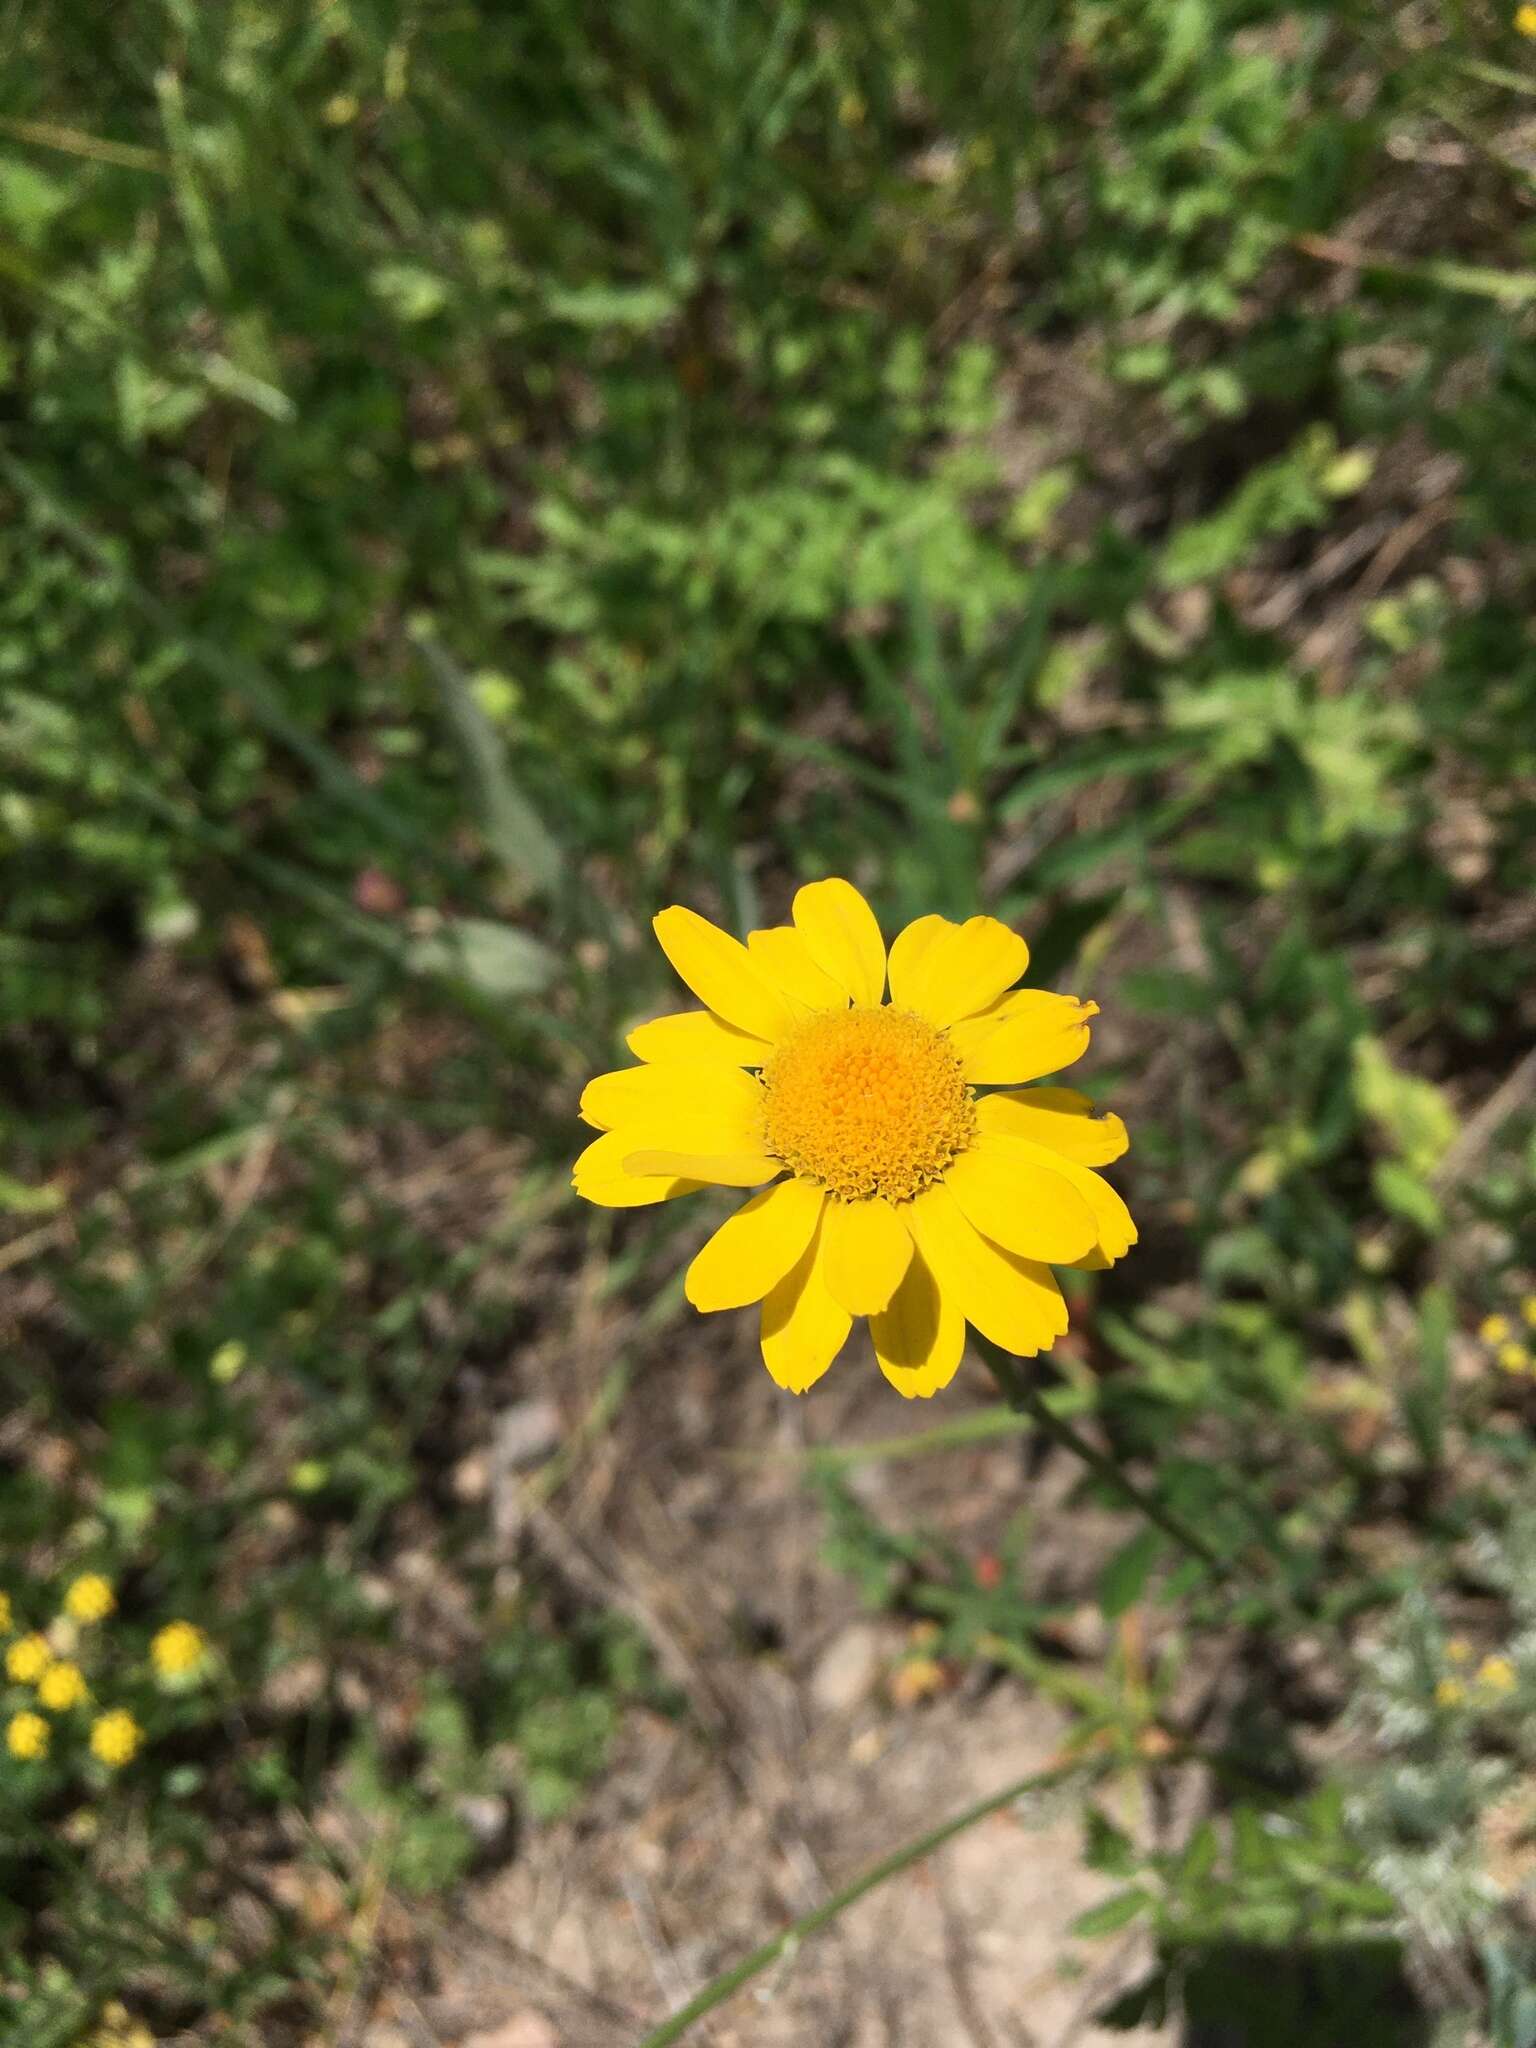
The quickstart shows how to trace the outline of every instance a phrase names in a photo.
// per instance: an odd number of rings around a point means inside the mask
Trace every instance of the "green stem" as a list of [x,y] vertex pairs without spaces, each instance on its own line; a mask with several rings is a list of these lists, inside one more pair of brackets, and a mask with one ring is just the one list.
[[1046,1405],[1038,1389],[1026,1383],[1017,1372],[1013,1359],[986,1339],[979,1339],[979,1348],[1012,1409],[1026,1415],[1078,1459],[1106,1485],[1112,1488],[1179,1546],[1204,1563],[1220,1581],[1233,1577],[1232,1566],[1194,1529],[1127,1474],[1109,1456],[1092,1445],[1080,1432]]
[[665,2048],[681,2039],[695,2023],[780,1958],[793,1953],[797,1946],[879,1885],[935,1851],[961,1832],[1023,1797],[1055,1787],[1085,1772],[1083,1762],[1073,1762],[1027,1776],[978,1802],[878,1862],[845,1887],[752,1952],[738,1964],[715,1979],[639,2044],[639,2048]]

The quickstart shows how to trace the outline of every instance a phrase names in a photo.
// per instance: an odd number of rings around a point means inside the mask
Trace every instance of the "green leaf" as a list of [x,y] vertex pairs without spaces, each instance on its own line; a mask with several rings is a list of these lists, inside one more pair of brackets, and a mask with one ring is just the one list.
[[1152,1895],[1142,1887],[1134,1886],[1112,1896],[1079,1916],[1072,1924],[1069,1931],[1073,1936],[1085,1938],[1111,1934],[1129,1925],[1152,1906]]
[[548,892],[556,887],[564,870],[560,848],[512,774],[502,737],[487,715],[468,680],[429,629],[420,628],[414,636],[436,684],[461,753],[487,843],[499,857],[509,878],[525,893]]
[[1379,1040],[1364,1033],[1355,1039],[1352,1049],[1352,1075],[1355,1100],[1362,1113],[1377,1125],[1415,1176],[1422,1179],[1434,1170],[1454,1140],[1459,1126],[1456,1112],[1444,1092],[1438,1086],[1399,1067]]
[[1417,1173],[1400,1161],[1377,1161],[1371,1172],[1372,1185],[1384,1208],[1412,1224],[1429,1238],[1438,1236],[1444,1226],[1444,1212],[1433,1190]]
[[1137,1862],[1135,1847],[1130,1838],[1097,1808],[1089,1806],[1085,1814],[1085,1837],[1084,1860],[1087,1867],[1103,1874],[1121,1877],[1129,1876]]
[[1098,1584],[1098,1597],[1101,1610],[1106,1619],[1113,1620],[1125,1612],[1141,1595],[1149,1575],[1162,1549],[1164,1540],[1159,1531],[1146,1529],[1140,1531],[1118,1550],[1102,1569]]
[[438,930],[416,937],[406,948],[406,961],[411,970],[425,976],[439,975],[462,980],[483,995],[499,998],[540,995],[552,985],[559,970],[559,960],[549,947],[522,931],[487,919],[465,917],[446,921]]

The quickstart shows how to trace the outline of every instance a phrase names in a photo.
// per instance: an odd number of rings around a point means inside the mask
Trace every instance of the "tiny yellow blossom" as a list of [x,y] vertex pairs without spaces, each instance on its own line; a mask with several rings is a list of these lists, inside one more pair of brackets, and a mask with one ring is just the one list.
[[126,2007],[119,2001],[113,2000],[103,2008],[98,2026],[86,2039],[81,2048],[155,2048],[154,2040],[147,2027],[133,2020]]
[[52,1654],[45,1638],[41,1634],[33,1633],[21,1637],[12,1643],[6,1653],[5,1666],[7,1676],[15,1682],[23,1684],[36,1684],[52,1661]]
[[1499,1346],[1496,1356],[1500,1369],[1515,1376],[1529,1371],[1532,1363],[1532,1355],[1527,1347],[1517,1342],[1506,1342]]
[[1468,1663],[1473,1655],[1472,1647],[1465,1637],[1457,1636],[1448,1640],[1445,1646],[1445,1655],[1448,1662],[1460,1665]]
[[78,1666],[68,1661],[60,1661],[52,1664],[42,1675],[37,1684],[38,1697],[41,1705],[51,1711],[63,1712],[79,1704],[87,1697],[88,1690],[83,1674]]
[[1504,1342],[1512,1336],[1512,1327],[1507,1316],[1496,1313],[1485,1316],[1478,1328],[1478,1336],[1487,1345],[1496,1345]]
[[0,1633],[10,1633],[14,1625],[11,1601],[7,1593],[0,1591]]
[[1461,1705],[1466,1697],[1465,1687],[1460,1680],[1448,1677],[1440,1680],[1435,1689],[1435,1700],[1440,1706],[1449,1708]]
[[198,1669],[204,1663],[207,1653],[207,1642],[202,1632],[193,1624],[179,1620],[168,1624],[156,1633],[150,1645],[150,1654],[157,1673],[165,1679],[183,1678]]
[[100,1574],[88,1573],[75,1579],[67,1589],[64,1600],[65,1611],[75,1621],[86,1624],[102,1621],[112,1614],[116,1606],[115,1594],[110,1582]]
[[1536,1294],[1531,1294],[1523,1298],[1520,1305],[1522,1318],[1530,1326],[1536,1329]]
[[905,1660],[891,1675],[887,1682],[890,1696],[894,1704],[903,1708],[910,1707],[945,1690],[949,1680],[945,1665],[930,1656],[920,1655]]
[[35,1712],[28,1710],[13,1715],[8,1724],[6,1734],[7,1746],[11,1755],[21,1760],[34,1761],[43,1759],[48,1751],[50,1732],[49,1725],[43,1717]]
[[1507,1693],[1515,1689],[1517,1682],[1517,1674],[1511,1661],[1503,1655],[1493,1655],[1484,1659],[1477,1672],[1477,1680],[1483,1686],[1496,1692]]
[[100,1716],[93,1723],[90,1736],[91,1753],[101,1762],[111,1768],[120,1768],[131,1761],[142,1740],[142,1731],[131,1713],[118,1707]]
[[1536,4],[1530,4],[1527,0],[1527,4],[1523,4],[1517,8],[1513,18],[1513,25],[1517,33],[1528,38],[1536,38]]
[[208,1370],[210,1378],[217,1384],[228,1384],[238,1377],[247,1362],[247,1347],[241,1342],[230,1340],[219,1346],[210,1360]]

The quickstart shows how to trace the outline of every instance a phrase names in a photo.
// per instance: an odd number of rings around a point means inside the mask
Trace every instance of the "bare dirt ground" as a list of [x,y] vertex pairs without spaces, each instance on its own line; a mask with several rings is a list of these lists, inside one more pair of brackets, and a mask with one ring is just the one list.
[[[812,1402],[789,1405],[755,1363],[750,1318],[719,1318],[650,1346],[640,1377],[582,1475],[545,1507],[499,1476],[491,1506],[511,1572],[545,1572],[630,1611],[689,1700],[689,1716],[631,1715],[614,1767],[574,1820],[528,1833],[506,1867],[471,1889],[438,1948],[433,1992],[385,1991],[363,2036],[368,2048],[628,2048],[711,1978],[878,1859],[977,1799],[1060,1759],[1065,1719],[1019,1680],[923,1670],[909,1620],[862,1611],[851,1577],[822,1560],[826,1523],[795,1456],[809,1442],[842,1446],[928,1427],[937,1410],[899,1402],[854,1345]],[[1070,1922],[1113,1886],[1083,1867],[1076,1809],[1050,1802],[993,1816],[879,1889],[697,2027],[689,2038],[721,2048],[773,2048],[799,2042],[866,2048],[1070,2048],[1173,2037],[1103,2032],[1091,2016],[1146,1960],[1136,1945],[1072,1940]],[[1071,1602],[1126,1531],[1116,1516],[1065,1502],[1077,1476],[1058,1458],[1029,1475],[1020,1441],[855,1466],[853,1490],[884,1521],[936,1531],[963,1552],[984,1558],[1024,1503],[1033,1523],[1025,1571],[1031,1590]],[[574,1318],[568,1356],[537,1376],[579,1402],[620,1339],[596,1309]],[[994,1398],[979,1366],[966,1367],[944,1416]]]

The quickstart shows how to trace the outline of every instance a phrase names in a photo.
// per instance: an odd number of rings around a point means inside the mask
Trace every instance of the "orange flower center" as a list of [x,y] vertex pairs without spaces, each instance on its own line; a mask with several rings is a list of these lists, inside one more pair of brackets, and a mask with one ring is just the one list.
[[943,1035],[923,1018],[897,1007],[854,1007],[845,1011],[817,1013],[781,1042],[763,1069],[766,1150],[800,1177],[821,1183],[834,1196],[850,1201],[880,1195],[893,1202],[910,1200],[936,1179],[975,1135],[974,1093],[964,1080],[960,1060]]

